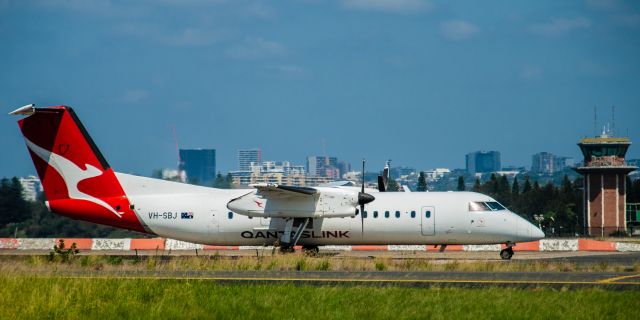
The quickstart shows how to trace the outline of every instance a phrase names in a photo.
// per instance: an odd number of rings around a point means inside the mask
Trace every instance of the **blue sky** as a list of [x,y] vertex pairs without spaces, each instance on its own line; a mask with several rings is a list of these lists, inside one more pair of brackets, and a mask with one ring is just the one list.
[[[394,164],[426,169],[436,167],[464,168],[464,154],[478,150],[500,150],[504,165],[530,165],[531,155],[542,150],[579,158],[578,138],[593,134],[593,108],[597,105],[600,127],[610,119],[611,105],[616,105],[616,130],[640,144],[640,2],[603,0],[579,1],[514,1],[324,0],[271,1],[177,0],[112,1],[104,0],[0,0],[0,105],[7,112],[25,104],[73,106],[112,166],[119,171],[148,175],[153,168],[174,167],[177,159],[171,128],[175,125],[181,148],[217,148],[220,171],[235,170],[237,148],[262,147],[264,159],[292,161],[303,165],[305,156],[325,152],[358,165],[361,158],[367,158],[372,170],[390,157]],[[13,116],[0,116],[1,176],[26,175],[34,171]],[[632,145],[627,158],[640,158],[640,147]]]

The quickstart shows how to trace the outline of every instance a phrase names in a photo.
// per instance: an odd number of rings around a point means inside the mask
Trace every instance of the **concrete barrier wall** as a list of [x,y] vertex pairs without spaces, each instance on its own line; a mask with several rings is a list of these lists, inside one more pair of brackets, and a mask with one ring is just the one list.
[[624,252],[631,251],[636,252],[640,251],[640,243],[616,242],[616,250],[619,251]]
[[0,250],[14,250],[18,248],[18,240],[13,238],[0,238]]
[[[69,248],[74,242],[79,250],[197,250],[272,250],[272,246],[222,246],[198,244],[171,239],[157,238],[131,239],[71,238],[0,238],[0,250],[51,250],[56,243],[61,239],[65,240],[65,247]],[[603,251],[640,252],[640,242],[624,242],[602,241],[587,239],[545,239],[538,241],[519,243],[513,249],[517,251]],[[359,251],[439,251],[440,246],[428,245],[329,245],[320,247],[324,250]],[[499,251],[507,246],[496,244],[494,245],[450,245],[446,246],[445,252],[456,251],[480,252],[485,251]],[[295,246],[298,251],[300,246]]]
[[131,239],[103,239],[97,238],[93,240],[91,251],[92,250],[130,250],[130,243]]
[[18,238],[18,245],[17,250],[51,250],[56,243],[54,238]]
[[540,241],[540,251],[578,251],[578,239],[544,239]]
[[502,250],[502,245],[498,244],[494,244],[496,245],[464,245],[463,247],[463,251],[498,251]]
[[168,250],[201,250],[204,248],[204,244],[198,244],[187,242],[171,239],[166,239],[165,245],[165,249]]

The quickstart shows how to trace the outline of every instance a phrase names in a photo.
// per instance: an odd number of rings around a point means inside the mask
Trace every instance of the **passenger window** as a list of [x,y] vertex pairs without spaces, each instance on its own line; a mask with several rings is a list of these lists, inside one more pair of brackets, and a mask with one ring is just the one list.
[[363,216],[361,217],[366,218],[367,218],[367,211],[363,211]]
[[233,212],[229,211],[228,214],[228,219],[232,219],[233,217]]
[[411,218],[415,218],[416,216],[416,211],[411,211]]
[[373,214],[373,218],[377,218],[378,216],[378,211],[374,211]]
[[389,211],[385,211],[385,218],[389,218],[390,214],[390,212]]
[[431,216],[431,211],[429,210],[428,209],[425,213],[425,217],[428,218],[432,217]]
[[395,213],[395,217],[398,218],[400,218],[400,211],[396,211]]
[[470,202],[469,205],[469,211],[491,211],[491,209],[483,202]]

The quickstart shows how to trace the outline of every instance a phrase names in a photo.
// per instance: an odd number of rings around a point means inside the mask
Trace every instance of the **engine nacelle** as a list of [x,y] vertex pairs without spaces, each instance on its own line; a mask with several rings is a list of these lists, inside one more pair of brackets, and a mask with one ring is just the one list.
[[358,192],[343,189],[326,187],[315,187],[316,194],[275,193],[266,191],[256,190],[241,197],[231,200],[227,205],[228,209],[239,214],[255,217],[292,218],[319,218],[350,217],[355,216],[358,203]]

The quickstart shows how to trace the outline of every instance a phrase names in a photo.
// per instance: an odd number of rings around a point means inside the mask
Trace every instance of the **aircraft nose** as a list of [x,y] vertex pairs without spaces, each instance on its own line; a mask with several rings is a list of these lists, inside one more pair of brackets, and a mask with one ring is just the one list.
[[523,240],[520,241],[533,241],[541,239],[545,237],[545,236],[541,229],[540,229],[525,219],[518,216],[517,221],[517,236]]
[[546,237],[543,231],[539,228],[532,224],[531,225],[532,230],[531,235],[531,237],[535,239],[533,240],[538,240]]

